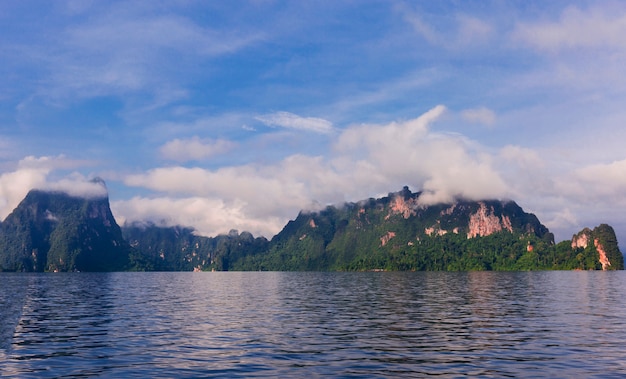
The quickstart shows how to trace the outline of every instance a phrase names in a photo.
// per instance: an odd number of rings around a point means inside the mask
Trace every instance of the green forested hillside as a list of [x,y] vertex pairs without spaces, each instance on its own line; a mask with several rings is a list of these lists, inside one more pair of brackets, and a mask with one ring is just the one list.
[[123,234],[132,247],[131,262],[134,270],[151,271],[179,271],[208,270],[227,271],[231,266],[231,261],[236,261],[247,255],[265,251],[269,242],[264,238],[255,238],[248,232],[239,233],[233,230],[227,235],[221,235],[214,237],[196,236],[192,228],[174,227],[160,227],[149,223],[129,225],[122,228]]
[[[526,213],[514,202],[488,201],[479,202],[461,201],[456,203],[425,206],[419,206],[419,193],[414,194],[405,188],[399,192],[380,199],[373,199],[340,207],[329,207],[319,212],[302,212],[271,240],[267,253],[246,256],[234,262],[232,268],[238,270],[497,270],[601,269],[598,252],[593,243],[586,247],[572,248],[570,240],[555,245],[553,236],[534,215]],[[613,231],[601,226],[595,231],[603,241],[612,264],[608,269],[623,269],[623,259]]]
[[89,198],[74,197],[63,193],[32,190],[0,226],[0,270],[9,271],[115,271],[124,270],[129,267],[128,256],[130,247],[123,238],[120,229],[111,213],[107,197]]

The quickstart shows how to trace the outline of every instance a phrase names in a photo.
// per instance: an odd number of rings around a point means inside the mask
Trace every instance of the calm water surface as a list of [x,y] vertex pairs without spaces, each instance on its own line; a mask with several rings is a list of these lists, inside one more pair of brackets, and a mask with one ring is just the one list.
[[0,377],[317,377],[322,376],[345,377],[626,377],[626,272],[432,273],[250,273],[128,273],[0,274]]

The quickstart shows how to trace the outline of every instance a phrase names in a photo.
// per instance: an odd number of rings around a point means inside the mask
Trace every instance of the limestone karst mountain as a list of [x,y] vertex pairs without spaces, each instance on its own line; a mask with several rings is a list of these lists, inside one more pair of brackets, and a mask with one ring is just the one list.
[[[400,191],[379,199],[370,199],[340,206],[330,206],[320,212],[302,212],[271,240],[268,253],[260,255],[248,256],[233,265],[233,269],[250,270],[518,270],[573,269],[623,269],[623,258],[619,251],[613,229],[606,230],[603,247],[608,253],[602,256],[594,246],[572,247],[568,240],[555,245],[553,234],[532,214],[527,213],[513,201],[488,200],[480,201],[458,200],[451,204],[426,205],[420,202],[420,193],[413,193],[406,187]],[[601,256],[610,260],[611,264],[602,264]]]
[[107,195],[86,197],[74,196],[61,192],[33,190],[0,225],[0,271],[112,271],[133,270],[166,271],[219,270],[322,270],[524,270],[577,269],[620,270],[624,268],[624,259],[618,247],[614,230],[606,224],[575,234],[571,240],[555,244],[553,235],[533,214],[527,213],[513,201],[490,200],[470,201],[461,199],[449,204],[422,204],[419,193],[413,193],[406,187],[400,191],[381,198],[327,207],[317,212],[302,211],[269,241],[263,237],[253,237],[250,233],[233,231],[229,234],[212,237],[199,236],[189,227],[162,227],[147,223],[132,224],[120,228],[112,215]]
[[86,197],[72,196],[62,192],[55,192],[32,190],[10,215],[0,224],[0,269],[10,271],[117,271],[127,269],[130,247],[122,236],[121,231],[111,212],[107,196]]

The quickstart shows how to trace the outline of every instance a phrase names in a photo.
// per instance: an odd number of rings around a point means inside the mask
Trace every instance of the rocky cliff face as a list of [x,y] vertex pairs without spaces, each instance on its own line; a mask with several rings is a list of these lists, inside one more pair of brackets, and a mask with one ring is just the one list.
[[512,233],[513,229],[511,222],[510,217],[506,215],[502,215],[499,217],[494,214],[495,211],[493,205],[489,209],[484,202],[479,202],[479,210],[470,215],[467,237],[472,238],[479,236],[486,236],[505,230]]
[[588,228],[586,228],[577,234],[573,235],[571,242],[571,246],[573,250],[574,249],[580,248],[584,249],[588,247],[591,235],[591,230]]
[[418,202],[416,197],[412,196],[412,194],[406,186],[403,190],[398,193],[392,195],[387,215],[384,220],[387,220],[395,215],[401,215],[405,219],[416,215],[416,210],[419,206]]

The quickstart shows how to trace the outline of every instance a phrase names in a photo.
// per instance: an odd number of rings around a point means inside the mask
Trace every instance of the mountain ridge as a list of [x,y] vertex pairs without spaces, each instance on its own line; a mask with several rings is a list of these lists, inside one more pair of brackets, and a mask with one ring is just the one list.
[[620,252],[614,230],[604,223],[593,229],[585,228],[568,240],[555,244],[553,235],[534,214],[526,212],[512,200],[474,200],[457,199],[454,203],[427,205],[420,202],[420,192],[413,193],[406,187],[380,198],[328,206],[318,211],[302,211],[270,240],[234,230],[227,234],[210,237],[196,236],[192,227],[163,227],[150,223],[130,224],[120,227],[111,213],[108,196],[83,198],[56,191],[32,190],[0,226],[0,271],[115,271],[138,270],[154,271],[247,270],[456,270],[600,269],[605,270],[624,269],[623,256]]

